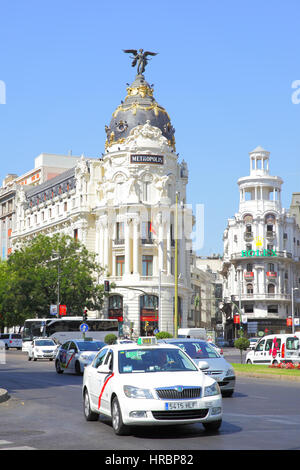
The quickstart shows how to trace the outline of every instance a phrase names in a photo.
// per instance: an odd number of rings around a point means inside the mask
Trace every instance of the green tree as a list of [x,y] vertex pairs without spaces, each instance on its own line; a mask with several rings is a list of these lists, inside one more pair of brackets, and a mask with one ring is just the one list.
[[[51,237],[40,234],[29,242],[24,242],[9,258],[5,266],[0,265],[0,303],[4,318],[5,326],[22,325],[25,319],[36,316],[49,316],[50,304],[57,304],[58,284],[60,304],[66,305],[68,314],[81,315],[84,308],[91,310],[97,310],[101,309],[105,295],[103,285],[98,283],[99,277],[103,271],[96,261],[95,254],[90,253],[83,244],[66,235],[57,234]],[[2,278],[6,272],[6,280]]]
[[169,338],[173,338],[172,334],[169,334],[171,333],[164,331],[162,331],[160,332],[155,335],[158,340],[161,339]]
[[250,344],[250,341],[246,338],[243,336],[243,332],[241,329],[239,333],[240,335],[240,336],[234,343],[234,347],[240,350],[241,358],[241,364],[243,361],[243,356],[242,358],[243,351],[247,350]]
[[116,344],[117,340],[118,339],[116,335],[112,334],[109,334],[105,336],[104,341],[107,344]]

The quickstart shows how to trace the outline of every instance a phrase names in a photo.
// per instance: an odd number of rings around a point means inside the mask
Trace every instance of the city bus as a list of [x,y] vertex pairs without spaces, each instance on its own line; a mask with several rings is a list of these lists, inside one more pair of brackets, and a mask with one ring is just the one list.
[[88,331],[85,332],[86,337],[90,337],[96,340],[104,341],[105,336],[108,334],[114,334],[118,337],[118,319],[88,319],[84,323],[82,318],[83,317],[71,316],[70,317],[58,318],[34,318],[25,320],[22,332],[22,342],[23,340],[22,350],[27,351],[28,344],[33,338],[40,337],[46,337],[54,339],[57,342],[61,344],[71,339],[82,338],[84,334],[80,330],[80,324],[85,323],[88,325]]

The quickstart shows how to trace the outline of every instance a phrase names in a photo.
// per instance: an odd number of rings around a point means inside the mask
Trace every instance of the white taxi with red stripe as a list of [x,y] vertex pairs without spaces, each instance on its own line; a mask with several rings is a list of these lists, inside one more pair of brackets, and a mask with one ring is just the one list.
[[[131,426],[144,425],[172,425],[198,423],[202,423],[205,429],[211,431],[218,431],[222,421],[222,398],[219,386],[215,380],[204,374],[188,355],[177,346],[166,344],[157,344],[155,337],[140,338],[137,343],[119,344],[104,347],[95,357],[92,363],[84,369],[83,388],[84,415],[87,421],[97,421],[100,413],[112,417],[112,425],[115,433],[119,435],[126,434]],[[208,364],[202,363],[201,368],[208,368]]]
[[79,375],[83,373],[84,367],[91,363],[95,356],[98,352],[105,344],[104,342],[95,340],[81,340],[75,339],[65,342],[59,349],[56,356],[55,363],[56,373],[61,374],[64,372],[69,372],[79,374]]

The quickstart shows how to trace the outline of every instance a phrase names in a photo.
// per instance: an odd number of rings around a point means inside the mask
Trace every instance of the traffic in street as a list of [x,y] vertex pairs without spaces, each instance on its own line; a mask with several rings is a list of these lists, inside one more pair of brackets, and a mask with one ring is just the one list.
[[[222,399],[223,415],[222,425],[217,432],[206,432],[201,423],[184,425],[133,427],[129,435],[116,436],[113,429],[111,419],[102,415],[96,421],[90,422],[85,420],[83,407],[82,390],[83,376],[75,373],[57,374],[54,361],[45,360],[29,361],[26,353],[16,350],[6,351],[6,363],[0,364],[1,387],[5,387],[8,391],[10,399],[0,404],[1,425],[0,432],[0,449],[75,450],[101,450],[110,452],[115,449],[136,451],[149,450],[163,451],[167,449],[181,452],[207,450],[299,450],[300,420],[300,382],[237,376],[233,396]],[[230,362],[235,360],[234,350],[224,351],[224,357]]]

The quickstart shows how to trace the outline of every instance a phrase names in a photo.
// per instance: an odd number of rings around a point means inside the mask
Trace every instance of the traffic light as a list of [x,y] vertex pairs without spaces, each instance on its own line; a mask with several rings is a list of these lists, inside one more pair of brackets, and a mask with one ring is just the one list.
[[86,322],[88,317],[86,308],[83,313],[83,321]]
[[110,290],[110,282],[107,280],[105,280],[104,283],[104,292],[109,292]]

